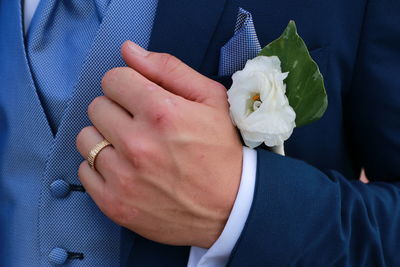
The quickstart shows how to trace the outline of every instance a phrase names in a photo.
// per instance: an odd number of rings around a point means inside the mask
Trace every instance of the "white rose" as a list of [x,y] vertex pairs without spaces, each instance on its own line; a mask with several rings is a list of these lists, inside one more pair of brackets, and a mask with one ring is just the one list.
[[293,109],[289,104],[288,100],[285,94],[286,86],[283,82],[289,74],[281,72],[281,63],[278,57],[274,56],[270,57],[263,56],[259,56],[247,62],[244,69],[233,74],[232,78],[233,82],[232,86],[228,92],[228,100],[230,104],[230,110],[232,119],[240,131],[246,145],[252,148],[256,147],[264,142],[268,147],[282,146],[285,140],[289,138],[292,133],[295,126],[295,121],[296,115]]

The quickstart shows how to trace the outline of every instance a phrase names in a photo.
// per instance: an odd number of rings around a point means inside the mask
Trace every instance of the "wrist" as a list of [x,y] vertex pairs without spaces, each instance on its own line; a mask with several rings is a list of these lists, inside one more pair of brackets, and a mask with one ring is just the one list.
[[[221,235],[224,230],[228,220],[230,216],[235,203],[240,186],[242,174],[242,159],[243,155],[244,154],[240,153],[240,162],[234,165],[238,168],[230,168],[225,177],[228,182],[222,189],[218,191],[219,196],[216,201],[211,202],[219,205],[218,206],[214,206],[212,212],[203,218],[208,221],[203,223],[203,226],[208,224],[210,226],[202,229],[204,231],[197,231],[199,234],[195,246],[208,249],[216,242]],[[236,179],[232,179],[233,176]]]

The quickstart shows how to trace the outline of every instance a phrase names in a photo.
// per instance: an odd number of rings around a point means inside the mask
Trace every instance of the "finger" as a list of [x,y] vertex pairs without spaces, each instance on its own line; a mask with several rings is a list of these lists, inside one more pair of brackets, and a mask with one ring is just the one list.
[[105,198],[104,199],[105,193],[105,182],[101,175],[97,172],[90,168],[87,161],[85,161],[81,163],[81,164],[78,171],[78,176],[80,180],[81,183],[85,189],[88,194],[90,195],[97,205],[102,206],[102,203]]
[[[107,183],[111,183],[118,182],[118,179],[114,179],[118,176],[118,173],[128,173],[134,176],[134,170],[126,159],[111,146],[107,146],[99,152],[95,160],[95,170],[100,173],[100,174]],[[77,140],[77,146],[80,153],[86,158],[93,147],[105,138],[99,133],[95,127],[90,126],[83,129],[79,134]]]
[[122,56],[126,63],[147,78],[156,83],[165,89],[177,95],[179,95],[189,100],[207,104],[219,107],[222,103],[226,107],[226,90],[223,85],[202,75],[185,64],[175,57],[168,54],[151,52],[145,50],[131,41],[126,41],[122,47]]
[[[84,128],[79,132],[79,133],[76,139],[76,145],[79,152],[82,156],[83,158],[87,159],[88,156],[90,152],[94,147],[95,145],[99,143],[105,139],[96,129],[94,126],[89,126]],[[109,147],[105,147],[102,151],[111,150],[113,146],[107,146]]]
[[176,102],[183,99],[165,90],[156,84],[152,82],[131,68],[125,67],[115,68],[107,72],[103,78],[102,85],[105,95],[135,116],[139,116],[150,110],[155,106],[163,105],[167,101],[172,101]]
[[123,146],[122,142],[123,136],[130,132],[130,128],[133,122],[133,118],[120,106],[105,96],[101,96],[94,99],[90,104],[88,108],[88,114],[89,118],[93,124],[100,133],[104,137],[117,148],[119,148]]
[[[95,127],[89,126],[81,130],[77,137],[76,143],[78,150],[82,156],[86,159],[93,148],[99,143],[104,140],[104,137],[97,131]],[[115,159],[117,157],[117,153],[112,146],[107,146],[100,151],[97,156],[94,163],[95,169],[97,171],[105,178],[110,175],[107,167],[112,163],[115,163],[114,157]]]

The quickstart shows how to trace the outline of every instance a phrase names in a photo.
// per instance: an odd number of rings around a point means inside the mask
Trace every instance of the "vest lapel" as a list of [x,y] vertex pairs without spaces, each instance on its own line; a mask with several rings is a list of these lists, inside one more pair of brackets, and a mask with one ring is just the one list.
[[[53,140],[52,133],[38,95],[35,86],[30,70],[24,44],[24,33],[22,23],[22,10],[21,1],[14,1],[3,1],[0,10],[0,57],[0,74],[5,81],[10,81],[6,84],[2,83],[2,95],[7,96],[7,105],[12,105],[11,101],[24,101],[26,104],[26,109],[17,114],[19,121],[27,121],[25,122],[35,121],[36,129],[29,129],[32,131],[32,136],[36,136],[33,133],[39,128],[41,133],[37,133],[40,138],[40,142],[46,143],[46,146],[50,146]],[[16,107],[19,105],[15,104],[12,106]],[[15,13],[9,11],[16,11]]]
[[[91,124],[87,117],[87,108],[90,102],[97,96],[102,95],[101,80],[105,73],[112,68],[125,65],[120,55],[120,48],[123,42],[129,39],[135,41],[135,30],[133,25],[133,21],[137,20],[140,15],[137,11],[133,9],[130,0],[112,0],[105,15],[82,68],[71,98],[65,111],[56,136],[54,150],[52,158],[60,160],[60,155],[64,154],[73,159],[81,160],[77,153],[75,146],[75,139],[80,130],[84,127]],[[65,152],[67,148],[69,153]]]
[[195,1],[173,0],[159,0],[158,7],[149,48],[152,51],[156,51],[167,52],[177,57],[198,71],[202,63],[211,38],[215,30],[225,5],[226,0],[209,0]]
[[[143,46],[147,45],[137,41],[135,34],[137,28],[135,22],[143,20],[139,11],[134,9],[131,0],[111,0],[111,1],[88,54],[83,65],[70,100],[65,110],[55,138],[52,151],[48,161],[44,177],[43,185],[42,204],[40,208],[42,213],[51,214],[57,214],[59,208],[52,204],[52,197],[47,189],[53,181],[59,177],[72,184],[79,184],[77,177],[78,167],[83,160],[76,148],[75,144],[76,136],[82,128],[91,124],[87,116],[87,107],[94,98],[102,94],[101,86],[101,79],[107,71],[115,67],[124,65],[120,53],[120,48],[123,42],[129,39],[137,42]],[[91,235],[103,241],[80,239],[80,245],[86,249],[95,251],[97,246],[101,243],[102,249],[109,254],[103,256],[104,266],[116,266],[120,255],[120,227],[112,222],[102,214],[93,203],[85,198],[83,194],[73,194],[74,199],[79,197],[80,201],[69,202],[69,209],[77,212],[70,215],[71,225],[77,222],[73,220],[78,218],[75,235],[80,236],[85,236],[84,229],[80,229],[79,220],[83,221],[87,229],[91,230]],[[40,235],[44,235],[50,229],[54,232],[58,231],[57,223],[51,224],[42,217],[40,222],[43,226]],[[49,250],[52,244],[42,241],[41,248]]]
[[[127,40],[135,41],[136,38],[133,23],[140,15],[133,7],[129,0],[112,0],[83,66],[70,101],[63,115],[55,140],[54,150],[52,154],[53,160],[67,160],[61,157],[68,157],[75,160],[74,164],[77,164],[76,159],[80,159],[75,148],[75,137],[83,127],[91,124],[87,117],[87,108],[89,104],[95,97],[102,95],[101,85],[101,79],[106,72],[115,67],[125,65],[120,55],[120,48],[123,42]],[[172,53],[194,68],[198,68],[202,61],[213,33],[224,7],[225,0],[182,1],[178,0],[159,0],[151,38],[149,44],[150,50]]]
[[[71,99],[65,111],[57,132],[52,153],[48,162],[45,184],[50,184],[54,177],[65,177],[69,183],[78,183],[76,174],[82,159],[76,149],[75,144],[76,136],[83,127],[91,124],[87,117],[87,106],[96,97],[103,94],[100,86],[103,75],[112,68],[125,65],[120,55],[120,48],[122,43],[127,40],[136,41],[134,21],[141,18],[141,13],[134,9],[131,0],[113,0],[110,4],[93,44],[83,66]],[[149,46],[150,50],[167,52],[173,54],[195,68],[199,67],[202,61],[224,5],[225,0],[214,0],[194,1],[159,0],[155,21]],[[155,247],[152,256],[146,257],[149,253],[140,256],[136,254],[130,254],[134,238],[126,238],[126,233],[122,232],[122,241],[119,235],[114,235],[122,243],[120,259],[123,260],[132,256],[139,261],[144,260],[150,263],[159,263],[158,258],[153,256],[164,251],[165,246]],[[110,222],[104,232],[120,232],[119,228]],[[147,246],[146,239],[143,245],[134,246],[133,251],[143,249]],[[170,256],[169,260],[173,262],[181,261],[182,257]],[[187,257],[187,249],[183,248],[183,254]],[[176,248],[180,253],[181,248]],[[42,209],[48,208],[43,205]],[[114,250],[120,248],[109,249]]]

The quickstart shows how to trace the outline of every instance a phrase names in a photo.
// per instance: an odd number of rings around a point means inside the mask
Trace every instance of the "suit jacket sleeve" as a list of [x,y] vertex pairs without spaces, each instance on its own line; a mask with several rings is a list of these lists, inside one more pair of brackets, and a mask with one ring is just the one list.
[[351,89],[344,93],[345,105],[346,133],[351,141],[349,145],[355,152],[354,159],[365,168],[367,176],[372,181],[368,184],[349,180],[335,170],[323,172],[301,161],[276,155],[262,149],[258,150],[257,179],[253,204],[246,225],[230,259],[230,266],[400,266],[400,89],[399,77],[400,73],[400,2],[395,0],[373,0],[367,5]]

